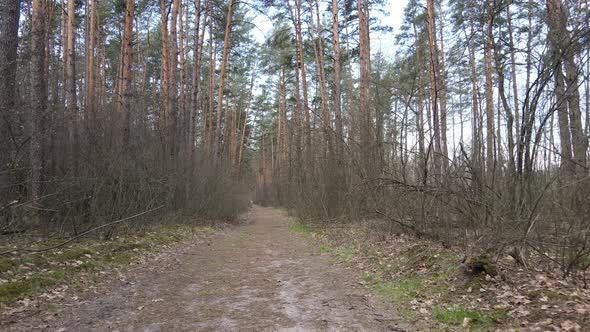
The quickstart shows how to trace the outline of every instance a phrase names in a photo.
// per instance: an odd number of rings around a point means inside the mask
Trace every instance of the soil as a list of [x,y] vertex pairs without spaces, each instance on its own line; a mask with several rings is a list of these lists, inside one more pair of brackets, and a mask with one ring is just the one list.
[[342,265],[335,264],[328,254],[322,254],[312,240],[289,230],[289,221],[285,213],[275,209],[254,206],[249,213],[247,224],[230,229],[202,243],[187,241],[178,244],[152,259],[109,276],[104,281],[80,294],[69,294],[58,305],[54,313],[43,310],[27,315],[0,321],[0,330],[13,331],[143,331],[147,332],[168,331],[402,331],[413,330],[399,322],[393,310],[373,297],[357,280],[358,274]]

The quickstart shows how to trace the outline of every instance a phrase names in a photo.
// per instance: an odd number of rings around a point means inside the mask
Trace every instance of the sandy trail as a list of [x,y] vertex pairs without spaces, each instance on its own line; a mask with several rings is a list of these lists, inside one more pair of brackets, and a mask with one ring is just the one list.
[[13,331],[143,331],[147,332],[166,331],[403,331],[407,329],[397,324],[393,312],[386,310],[358,284],[354,273],[341,266],[333,264],[327,254],[320,254],[318,247],[298,234],[288,231],[289,223],[285,214],[276,209],[254,206],[250,212],[249,223],[230,230],[207,243],[184,243],[172,254],[130,270],[93,290],[81,295],[77,300],[62,305],[58,315],[49,320],[38,317],[20,320],[5,327]]

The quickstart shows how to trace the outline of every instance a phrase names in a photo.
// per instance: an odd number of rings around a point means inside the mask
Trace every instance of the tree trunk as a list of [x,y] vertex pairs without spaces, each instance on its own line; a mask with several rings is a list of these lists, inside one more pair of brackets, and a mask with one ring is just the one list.
[[88,78],[86,84],[86,96],[85,111],[88,116],[86,119],[86,126],[88,127],[89,123],[94,122],[95,116],[95,107],[96,81],[95,77],[96,73],[95,62],[96,36],[96,20],[98,0],[92,0],[90,13],[89,38],[89,45],[87,45],[86,52],[88,55]]
[[447,129],[447,106],[446,71],[444,47],[444,36],[443,23],[439,24],[441,46],[439,50],[435,39],[435,48],[436,54],[439,54],[437,60],[440,58],[437,75],[439,79],[438,86],[439,90],[437,94],[440,101],[440,120],[442,165],[445,169],[448,168],[448,152]]
[[[513,94],[513,106],[514,112],[510,114],[506,114],[510,117],[508,119],[514,125],[506,128],[509,136],[513,136],[512,130],[513,131],[515,127],[517,134],[520,127],[519,105],[518,96],[518,88],[516,70],[516,52],[513,34],[512,21],[510,6],[512,4],[512,0],[508,0],[506,7],[506,11],[508,27],[510,52],[511,68],[511,75]],[[514,149],[515,145],[513,140],[511,147],[509,141],[509,159],[511,164],[510,171],[515,173]],[[519,135],[516,136],[516,145],[518,145]]]
[[179,134],[179,125],[178,127],[180,112],[179,113],[178,90],[178,85],[177,81],[178,69],[178,17],[180,4],[180,0],[172,0],[172,6],[171,11],[169,45],[170,49],[169,54],[169,95],[171,108],[170,113],[170,136],[171,140],[170,145],[170,155],[173,161],[173,165],[175,165],[174,161],[178,153],[180,135]]
[[438,59],[436,43],[436,35],[434,9],[434,0],[427,0],[427,23],[429,44],[430,62],[431,97],[434,138],[434,160],[436,172],[440,173],[442,169],[441,157],[442,153],[441,141],[440,122],[438,105],[439,97],[439,84],[438,74],[440,73]]
[[[67,5],[67,52],[65,65],[66,67],[66,77],[65,86],[68,123],[69,145],[72,146],[76,145],[77,139],[77,125],[78,113],[76,87],[75,56],[75,27],[76,23],[75,20],[76,16],[75,9],[75,0],[68,0]],[[70,150],[70,164],[74,165],[76,162],[75,152]]]
[[341,103],[341,64],[339,28],[339,9],[338,0],[332,0],[332,28],[333,38],[334,60],[334,71],[332,95],[333,101],[332,107],[335,118],[336,134],[336,159],[341,163],[343,156],[343,129]]
[[201,0],[195,0],[195,16],[194,39],[193,52],[194,62],[192,76],[192,88],[193,86],[190,112],[191,116],[189,128],[189,142],[191,149],[191,159],[194,160],[195,156],[196,141],[197,119],[200,108],[200,95],[201,91],[200,81],[201,83],[200,75],[203,44],[204,34],[206,22],[206,19],[203,19],[203,28],[200,27],[201,14]]
[[326,88],[326,81],[324,56],[324,52],[322,38],[322,28],[319,11],[319,4],[318,0],[315,0],[315,10],[317,27],[317,57],[319,76],[319,84],[321,108],[323,135],[323,145],[325,150],[325,154],[322,157],[326,158],[333,150],[331,134],[332,130],[331,125],[331,116],[328,107],[328,98]]
[[131,76],[132,56],[133,50],[132,46],[133,36],[133,22],[135,6],[134,0],[126,0],[125,18],[123,38],[121,47],[122,51],[121,70],[119,88],[118,116],[123,119],[122,126],[122,132],[123,146],[128,148],[130,132],[130,113],[131,85]]
[[416,59],[415,66],[417,69],[417,75],[416,79],[418,87],[417,96],[417,119],[416,123],[418,136],[418,160],[417,173],[420,174],[420,179],[423,184],[426,181],[425,176],[427,169],[425,154],[425,138],[423,97],[424,99],[422,72],[423,61],[422,58],[422,50],[419,43],[419,33],[415,22],[415,18],[413,18],[412,23],[415,39],[414,44],[416,51]]
[[256,71],[256,67],[254,67],[252,71],[252,75],[250,84],[250,88],[248,100],[245,114],[241,131],[241,136],[239,145],[238,162],[237,160],[238,176],[242,175],[241,174],[241,166],[243,158],[243,154],[245,146],[246,135],[246,131],[248,120],[248,115],[251,107],[251,103],[253,95],[254,82]]
[[296,67],[296,71],[300,71],[301,75],[301,86],[303,98],[303,102],[302,109],[303,107],[305,125],[304,129],[305,133],[305,160],[304,164],[311,169],[313,169],[312,147],[310,115],[310,111],[308,99],[307,79],[304,55],[301,22],[301,0],[294,0],[295,4],[295,14],[289,0],[286,1],[294,27],[296,36],[296,45],[299,64]]
[[214,151],[214,158],[220,161],[221,157],[222,156],[218,155],[221,142],[221,129],[223,106],[224,87],[224,83],[225,73],[229,55],[230,41],[230,36],[232,25],[232,14],[233,0],[229,0],[227,13],[226,20],[226,26],[225,30],[224,43],[221,67],[220,72],[220,77],[218,95],[217,102],[218,100],[216,119],[217,119],[216,126],[215,134]]
[[29,199],[33,205],[37,205],[40,197],[40,184],[42,167],[41,142],[43,132],[42,123],[45,116],[47,103],[47,83],[45,73],[45,48],[46,44],[45,33],[45,29],[46,5],[44,0],[32,0],[32,30],[30,72],[31,96],[30,125],[30,172]]
[[215,53],[216,44],[214,48],[213,25],[213,18],[212,1],[209,1],[209,5],[208,10],[210,19],[209,22],[209,76],[208,99],[208,103],[209,105],[208,110],[207,139],[207,150],[210,155],[213,151],[213,119],[214,97],[213,91],[214,89],[215,80],[214,76],[216,63],[216,51]]
[[357,0],[357,9],[359,20],[359,69],[360,85],[359,104],[360,126],[360,145],[364,176],[367,177],[374,175],[372,170],[374,163],[374,151],[373,142],[371,139],[371,118],[369,101],[370,85],[370,54],[369,43],[368,18],[365,5],[363,0]]
[[0,148],[0,164],[11,169],[12,155],[12,151],[17,150],[17,138],[15,135],[14,121],[16,114],[16,106],[17,86],[16,81],[19,19],[20,15],[20,0],[8,0],[0,2],[0,78],[0,113],[0,140],[4,142]]
[[547,21],[549,28],[549,39],[554,56],[555,70],[555,91],[559,123],[562,160],[562,168],[567,173],[583,175],[587,174],[586,161],[586,155],[588,147],[588,138],[584,135],[582,126],[578,85],[578,69],[574,58],[579,51],[578,47],[572,39],[567,28],[567,16],[560,0],[547,0]]
[[171,147],[170,145],[172,141],[171,136],[171,129],[170,120],[172,107],[171,103],[169,75],[170,75],[169,57],[168,34],[168,26],[167,7],[166,0],[161,0],[160,4],[161,6],[161,31],[162,47],[161,70],[161,84],[160,84],[162,93],[161,96],[163,107],[163,115],[161,112],[159,118],[160,126],[160,130],[164,136],[163,148],[165,154],[170,153]]
[[187,116],[186,93],[185,95],[186,87],[186,74],[185,51],[185,41],[184,18],[183,4],[181,0],[179,3],[178,26],[178,32],[179,36],[178,39],[179,45],[178,49],[179,61],[179,116],[180,120],[179,133],[179,143],[182,148],[178,149],[184,153],[189,152],[188,145],[188,131],[189,117]]
[[487,0],[486,5],[486,33],[484,51],[485,73],[485,89],[486,111],[486,138],[487,142],[486,151],[487,152],[486,159],[487,173],[491,180],[495,171],[495,148],[494,109],[493,83],[492,72],[492,62],[493,26],[493,13],[494,9],[493,4],[494,0]]
[[478,172],[481,168],[481,151],[480,130],[481,130],[479,121],[480,117],[478,89],[477,81],[478,83],[478,78],[475,59],[475,30],[474,25],[475,15],[474,0],[470,0],[470,24],[469,47],[469,58],[471,77],[472,109],[472,159],[475,171]]

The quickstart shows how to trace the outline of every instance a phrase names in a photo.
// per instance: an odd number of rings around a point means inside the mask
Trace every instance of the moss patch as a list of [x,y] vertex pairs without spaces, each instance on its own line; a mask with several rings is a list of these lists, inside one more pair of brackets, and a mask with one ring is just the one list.
[[13,260],[6,258],[0,258],[0,273],[8,271],[15,267],[17,265]]
[[299,223],[295,223],[291,225],[290,224],[289,230],[293,232],[305,234],[309,234],[312,233],[312,228],[310,225],[306,224]]
[[409,302],[417,297],[422,289],[423,285],[422,281],[418,278],[414,277],[403,277],[399,279],[387,282],[381,282],[373,285],[373,289],[381,296],[388,301],[399,304]]
[[462,306],[452,306],[448,307],[434,306],[432,310],[432,314],[439,322],[450,325],[462,325],[467,320],[469,321],[469,325],[475,329],[486,329],[494,327],[498,321],[504,320],[508,314],[504,311],[498,311],[491,313],[486,313],[479,311],[469,309]]
[[54,286],[58,284],[65,279],[65,271],[52,271],[54,272],[36,273],[24,279],[6,282],[7,283],[0,284],[0,303],[8,303],[23,299],[36,293],[46,288]]
[[[137,256],[144,252],[156,250],[162,246],[184,239],[191,235],[205,236],[214,232],[212,227],[198,227],[182,225],[161,227],[153,231],[139,234],[120,236],[108,241],[90,240],[84,240],[56,250],[38,253],[26,253],[22,255],[9,258],[0,257],[0,279],[9,280],[0,284],[0,304],[10,304],[22,299],[35,296],[50,288],[65,284],[75,287],[83,285],[82,279],[93,281],[98,277],[98,272],[114,267],[126,265],[133,261]],[[46,241],[38,244],[39,248],[54,246],[56,241]]]
[[90,249],[82,246],[83,247],[73,247],[69,248],[62,253],[58,255],[59,259],[65,261],[71,260],[75,260],[79,259],[83,257],[91,256],[95,252]]
[[354,257],[355,253],[355,250],[353,246],[349,245],[343,245],[337,247],[333,249],[333,252],[337,259],[341,262],[347,263],[351,262]]

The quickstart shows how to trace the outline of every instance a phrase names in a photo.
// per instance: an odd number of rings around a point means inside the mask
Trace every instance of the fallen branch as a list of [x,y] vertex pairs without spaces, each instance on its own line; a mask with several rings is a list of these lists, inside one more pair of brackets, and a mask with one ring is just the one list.
[[157,210],[162,208],[166,205],[162,205],[160,206],[131,216],[118,220],[107,223],[88,230],[77,235],[59,244],[50,247],[38,249],[26,248],[18,248],[2,252],[0,252],[0,256],[5,255],[20,251],[36,253],[47,251],[59,248],[72,242],[90,233],[100,229],[138,217]]

